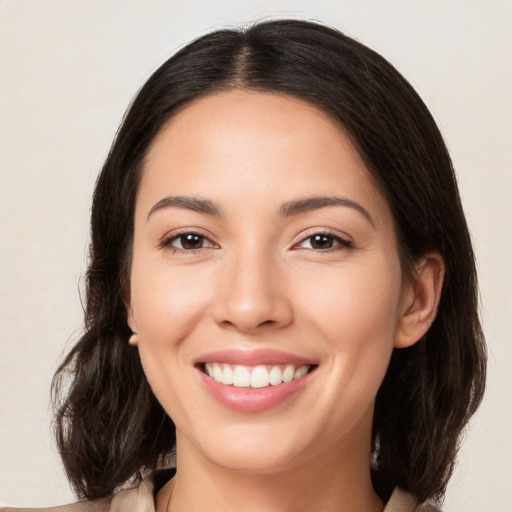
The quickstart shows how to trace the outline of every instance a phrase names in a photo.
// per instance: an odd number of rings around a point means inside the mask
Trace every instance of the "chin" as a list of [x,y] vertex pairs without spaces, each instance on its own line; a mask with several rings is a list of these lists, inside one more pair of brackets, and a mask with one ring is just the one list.
[[[212,429],[200,436],[194,436],[199,442],[193,443],[194,449],[200,458],[226,470],[250,474],[271,474],[286,470],[299,462],[308,451],[308,444],[303,435],[291,436],[289,432],[283,433],[282,429],[260,424],[256,425],[232,425],[222,429]],[[178,454],[183,443],[190,445],[188,439],[183,440],[182,436],[178,435]]]
[[214,463],[225,470],[254,475],[269,475],[279,473],[287,470],[294,466],[294,458],[292,454],[284,453],[277,453],[273,450],[269,449],[262,449],[261,446],[255,447],[250,446],[245,449],[232,449],[230,448],[223,450],[223,453],[212,453],[209,458]]

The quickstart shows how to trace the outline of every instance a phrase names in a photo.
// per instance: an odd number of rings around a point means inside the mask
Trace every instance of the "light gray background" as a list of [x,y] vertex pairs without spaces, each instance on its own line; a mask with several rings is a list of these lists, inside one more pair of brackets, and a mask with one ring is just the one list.
[[488,391],[480,411],[471,424],[445,504],[447,512],[512,511],[510,495],[512,411],[511,276],[512,231],[511,124],[512,1],[508,0],[329,0],[197,0],[175,1],[153,0],[0,0],[0,496],[0,501],[13,505],[47,506],[72,501],[50,434],[49,393],[50,380],[63,351],[79,330],[82,314],[77,285],[85,268],[90,198],[94,181],[128,101],[153,70],[180,46],[211,29],[273,17],[299,17],[326,22],[365,42],[394,63],[419,91],[440,125],[453,156],[477,252],[481,284],[482,314],[490,348]]

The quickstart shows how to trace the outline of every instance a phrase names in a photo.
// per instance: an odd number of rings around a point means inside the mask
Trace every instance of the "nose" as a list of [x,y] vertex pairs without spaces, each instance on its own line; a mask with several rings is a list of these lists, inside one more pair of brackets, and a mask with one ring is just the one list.
[[241,255],[225,265],[221,274],[214,307],[214,319],[221,327],[231,327],[248,334],[254,334],[259,333],[263,330],[276,329],[285,327],[293,321],[293,312],[292,303],[289,296],[286,274],[273,259],[256,254],[245,257]]

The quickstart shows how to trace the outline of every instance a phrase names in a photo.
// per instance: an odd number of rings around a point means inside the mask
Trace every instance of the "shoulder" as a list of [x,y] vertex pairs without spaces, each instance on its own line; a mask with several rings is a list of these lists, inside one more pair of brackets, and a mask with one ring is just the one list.
[[174,474],[172,470],[160,470],[154,472],[149,475],[136,486],[132,488],[123,490],[117,493],[112,497],[89,501],[84,501],[62,506],[47,508],[4,508],[0,507],[0,512],[155,512],[155,493],[165,480]]
[[432,502],[429,501],[422,504],[420,504],[416,512],[442,512],[440,508]]
[[398,488],[396,488],[393,493],[384,510],[384,512],[443,512],[434,503],[429,501],[421,503],[411,494]]
[[111,497],[105,499],[79,502],[67,505],[47,508],[16,508],[8,507],[6,508],[0,507],[0,512],[109,512],[111,508],[110,506],[112,501]]

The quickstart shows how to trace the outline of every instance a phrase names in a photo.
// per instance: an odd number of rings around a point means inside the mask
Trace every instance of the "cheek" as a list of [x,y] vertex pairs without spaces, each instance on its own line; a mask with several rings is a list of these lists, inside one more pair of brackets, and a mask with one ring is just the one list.
[[304,286],[294,292],[296,296],[308,297],[304,304],[304,312],[311,320],[319,323],[327,339],[332,340],[336,346],[339,342],[341,349],[347,342],[358,346],[366,345],[386,339],[392,341],[397,324],[401,285],[401,277],[398,261],[395,265],[392,260],[372,265],[357,265],[324,272],[311,273],[303,278]]
[[138,349],[145,374],[155,394],[168,411],[176,407],[175,392],[180,390],[181,382],[177,377],[184,366],[187,352],[190,348],[187,343],[183,343],[190,335],[204,316],[207,306],[207,290],[202,279],[192,279],[191,275],[197,276],[197,273],[181,268],[170,269],[168,265],[140,258],[134,260],[131,278],[131,307],[134,326],[138,336]]
[[187,335],[204,313],[206,288],[196,272],[183,269],[170,269],[152,262],[145,264],[138,263],[136,269],[144,269],[144,272],[132,271],[132,289],[131,300],[133,317],[140,339],[155,343],[162,342],[173,344],[179,343]]
[[372,265],[345,267],[324,276],[319,273],[314,281],[309,282],[308,290],[314,290],[304,308],[304,317],[309,329],[320,334],[322,343],[333,356],[329,361],[331,376],[337,389],[344,389],[344,397],[349,400],[354,400],[353,407],[357,409],[369,403],[374,397],[386,372],[393,348],[398,318],[401,284],[401,274],[399,264],[387,259]]
[[133,316],[138,334],[138,348],[143,368],[149,383],[155,395],[166,411],[172,412],[174,422],[190,415],[186,412],[194,408],[193,398],[187,388],[188,384],[180,376],[186,365],[188,344],[184,343],[204,316],[207,302],[206,295],[207,289],[200,279],[191,279],[191,271],[175,268],[170,271],[168,267],[153,262],[144,262],[138,261],[132,272],[132,292],[131,296]]

